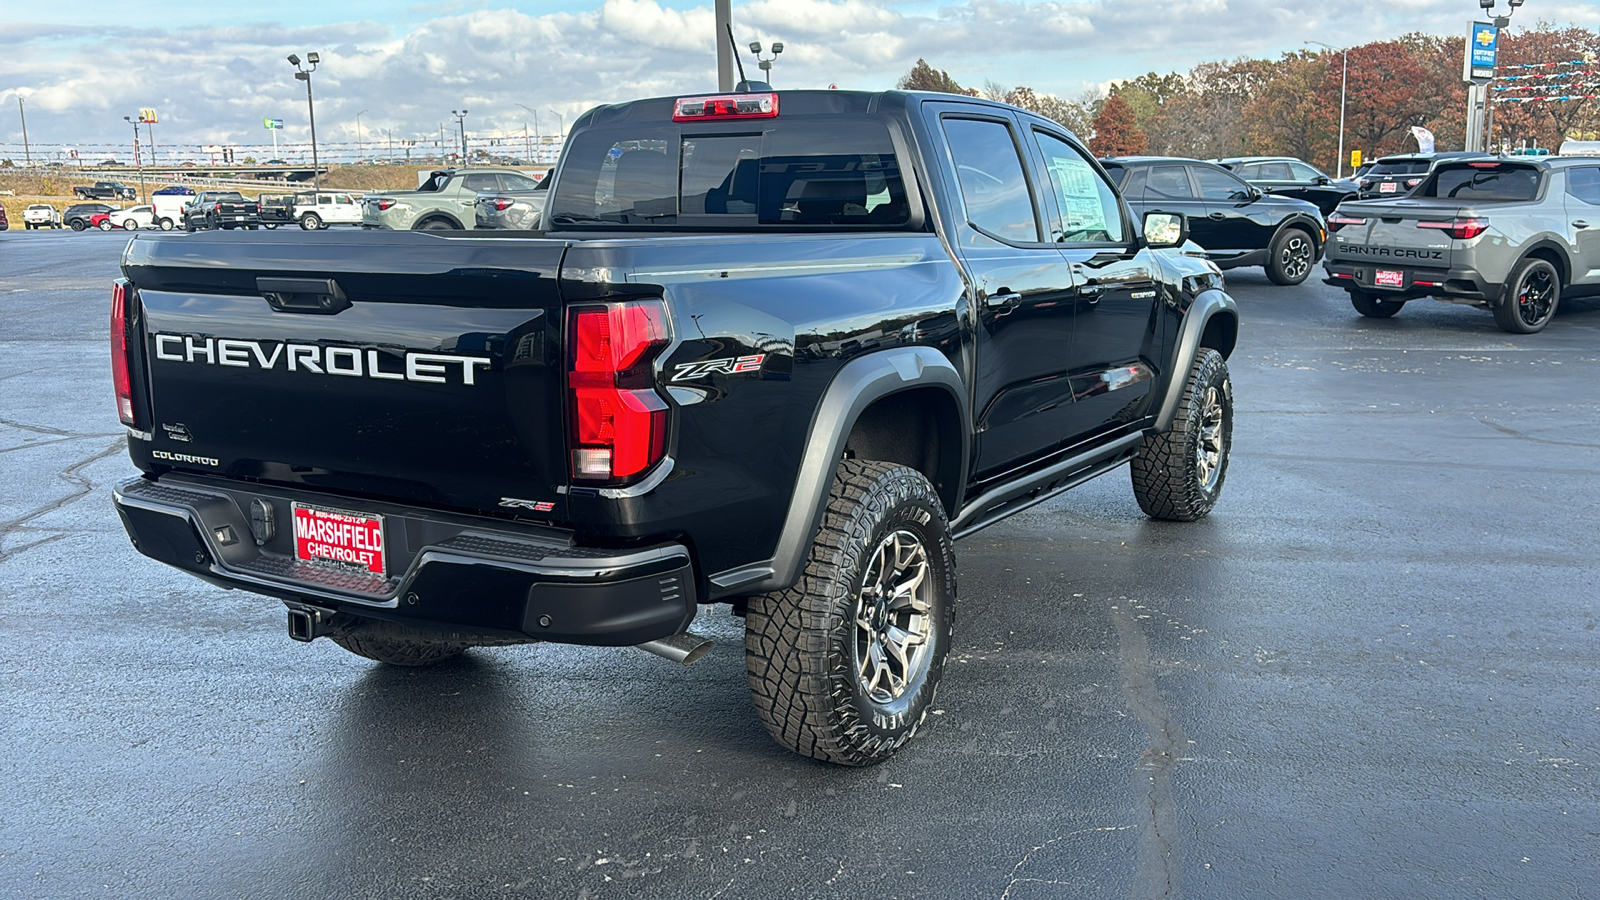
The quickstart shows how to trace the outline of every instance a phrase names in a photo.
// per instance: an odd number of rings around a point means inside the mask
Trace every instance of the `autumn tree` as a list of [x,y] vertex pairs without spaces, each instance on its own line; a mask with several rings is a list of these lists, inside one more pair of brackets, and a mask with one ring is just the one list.
[[943,70],[936,70],[923,59],[919,58],[914,66],[897,83],[897,87],[903,90],[940,92],[976,96],[977,91],[965,89]]
[[1245,132],[1255,154],[1293,156],[1333,170],[1332,162],[1338,151],[1338,91],[1330,93],[1324,89],[1330,66],[1337,73],[1340,61],[1338,54],[1324,55],[1307,51],[1286,53],[1275,65],[1275,75],[1268,90],[1261,91],[1249,100],[1244,112]]
[[[1412,149],[1410,128],[1434,117],[1424,85],[1430,76],[1400,41],[1385,41],[1366,44],[1350,49],[1346,109],[1347,147],[1360,148],[1369,158]],[[1323,89],[1338,97],[1338,71],[1330,70]]]
[[1123,156],[1147,153],[1148,144],[1146,136],[1137,126],[1132,108],[1124,98],[1114,93],[1106,101],[1099,112],[1092,120],[1093,137],[1089,140],[1089,148],[1098,156]]
[[[1542,21],[1535,28],[1503,35],[1498,52],[1499,78],[1493,84],[1493,120],[1494,144],[1517,146],[1525,141],[1537,141],[1540,146],[1557,148],[1562,139],[1600,129],[1600,100],[1589,98],[1557,101],[1551,97],[1596,95],[1592,75],[1585,75],[1598,67],[1591,62],[1571,65],[1573,61],[1600,60],[1600,33],[1577,27],[1559,28]],[[1544,75],[1540,78],[1506,79],[1506,75]],[[1538,69],[1515,69],[1511,66],[1538,65]]]

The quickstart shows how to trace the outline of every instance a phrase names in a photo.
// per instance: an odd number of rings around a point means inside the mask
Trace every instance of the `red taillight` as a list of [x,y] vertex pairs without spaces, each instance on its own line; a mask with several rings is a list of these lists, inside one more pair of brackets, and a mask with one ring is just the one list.
[[111,308],[110,337],[114,387],[119,418],[124,425],[133,427],[137,425],[132,398],[131,377],[127,348],[126,281],[119,280],[114,282]]
[[1447,232],[1452,238],[1461,239],[1472,239],[1487,230],[1488,224],[1487,219],[1477,218],[1454,218],[1449,220],[1430,221],[1424,220],[1417,222],[1417,228],[1435,229]]
[[397,201],[393,199],[383,198],[376,201],[377,206],[380,211],[384,211],[389,209],[395,205]]
[[505,198],[496,198],[491,202],[496,211],[504,211],[514,204],[513,200]]
[[680,98],[675,101],[672,119],[676,122],[695,121],[710,119],[761,118],[776,117],[778,113],[778,95],[774,93],[757,94],[735,94]]
[[637,475],[664,457],[668,407],[652,387],[652,360],[670,342],[666,310],[662,301],[650,300],[581,308],[571,314],[569,332],[569,384],[571,409],[572,475],[575,480],[611,481]]
[[1367,218],[1351,216],[1336,212],[1328,216],[1327,223],[1330,231],[1337,232],[1342,227],[1354,225],[1361,225],[1367,222]]

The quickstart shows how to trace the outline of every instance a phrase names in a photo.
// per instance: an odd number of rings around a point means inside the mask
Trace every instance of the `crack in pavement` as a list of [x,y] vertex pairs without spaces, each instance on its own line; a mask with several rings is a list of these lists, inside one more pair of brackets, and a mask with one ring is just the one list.
[[[59,473],[59,477],[77,486],[77,490],[9,521],[0,522],[0,545],[15,534],[23,530],[23,526],[35,519],[66,506],[91,493],[97,484],[79,474],[82,469],[96,462],[114,455],[126,447],[126,437],[121,437],[105,449],[74,463]],[[0,563],[13,556],[49,542],[48,540],[36,541],[14,550],[8,550],[0,546]]]
[[1017,872],[1031,859],[1034,854],[1059,841],[1086,834],[1125,831],[1136,826],[1107,826],[1095,828],[1082,829],[1057,836],[1029,849],[1013,867],[1007,877],[1007,884],[999,900],[1009,900],[1012,889],[1018,884],[1030,883],[1059,885],[1067,883],[1053,879],[1017,877]]
[[1146,639],[1129,607],[1131,602],[1119,597],[1122,602],[1111,608],[1111,615],[1118,637],[1118,661],[1123,680],[1123,692],[1136,715],[1145,727],[1150,746],[1142,752],[1132,774],[1133,792],[1143,800],[1138,810],[1140,834],[1134,876],[1128,897],[1138,900],[1176,896],[1181,870],[1181,847],[1178,842],[1177,817],[1171,794],[1172,773],[1187,743],[1186,735],[1159,695]]
[[1559,446],[1581,447],[1585,448],[1600,449],[1600,444],[1588,442],[1564,441],[1538,438],[1499,424],[1487,418],[1478,418],[1479,422],[1489,428],[1511,437],[1536,443]]

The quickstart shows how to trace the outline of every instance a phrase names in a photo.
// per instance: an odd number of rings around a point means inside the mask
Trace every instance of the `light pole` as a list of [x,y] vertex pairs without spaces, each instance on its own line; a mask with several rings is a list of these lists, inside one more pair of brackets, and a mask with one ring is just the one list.
[[139,147],[138,120],[131,116],[123,116],[124,120],[128,122],[133,128],[133,152],[139,177],[141,197],[141,204],[148,201],[141,157]]
[[320,60],[318,52],[308,52],[305,61],[311,65],[309,69],[302,66],[298,55],[292,53],[286,58],[290,64],[296,67],[295,79],[305,81],[308,101],[308,114],[310,126],[313,160],[314,190],[320,191],[320,167],[317,149],[311,76]]
[[469,163],[467,142],[464,129],[464,119],[469,111],[464,108],[461,110],[452,110],[451,114],[458,119],[458,124],[461,143],[461,152],[463,165],[468,165]]
[[1306,43],[1318,45],[1341,53],[1342,59],[1340,114],[1336,177],[1342,178],[1342,168],[1344,157],[1345,111],[1348,64],[1348,48],[1341,49],[1319,41],[1306,41]]
[[761,54],[763,50],[760,42],[751,42],[750,47],[751,51],[757,55],[759,67],[763,72],[763,80],[770,84],[770,73],[773,62],[778,54],[783,52],[784,46],[782,42],[772,42],[771,47],[771,56],[763,58]]
[[564,116],[560,113],[550,108],[548,111],[557,115],[558,119],[558,123],[557,146],[556,150],[558,157],[564,145]]
[[[533,133],[534,140],[542,143],[538,121],[538,114],[537,110],[524,104],[515,103],[520,107],[529,112],[533,115],[534,124]],[[529,154],[531,162],[538,163],[540,160],[530,148]]]
[[368,110],[363,109],[355,115],[358,131],[358,156],[360,161],[364,161],[364,154],[363,137],[361,121],[361,116],[365,114]]
[[[1480,6],[1491,17],[1496,30],[1496,43],[1498,38],[1498,32],[1508,29],[1511,15],[1523,4],[1524,0],[1507,0],[1508,9],[1505,15],[1494,15],[1495,0],[1479,0]],[[1493,109],[1491,92],[1485,87],[1480,87],[1484,111],[1483,116],[1483,137],[1480,149],[1488,150],[1492,144],[1493,122]]]
[[25,116],[23,98],[21,94],[18,94],[17,99],[19,110],[19,115],[24,142],[25,156],[25,167],[31,168],[31,152],[26,130]]

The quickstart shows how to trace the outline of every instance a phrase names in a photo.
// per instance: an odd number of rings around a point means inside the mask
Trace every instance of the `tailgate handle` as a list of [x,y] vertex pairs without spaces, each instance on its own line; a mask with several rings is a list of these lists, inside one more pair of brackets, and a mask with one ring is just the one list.
[[257,288],[267,302],[277,311],[318,314],[336,314],[351,306],[351,302],[333,278],[293,278],[259,277],[255,280]]

